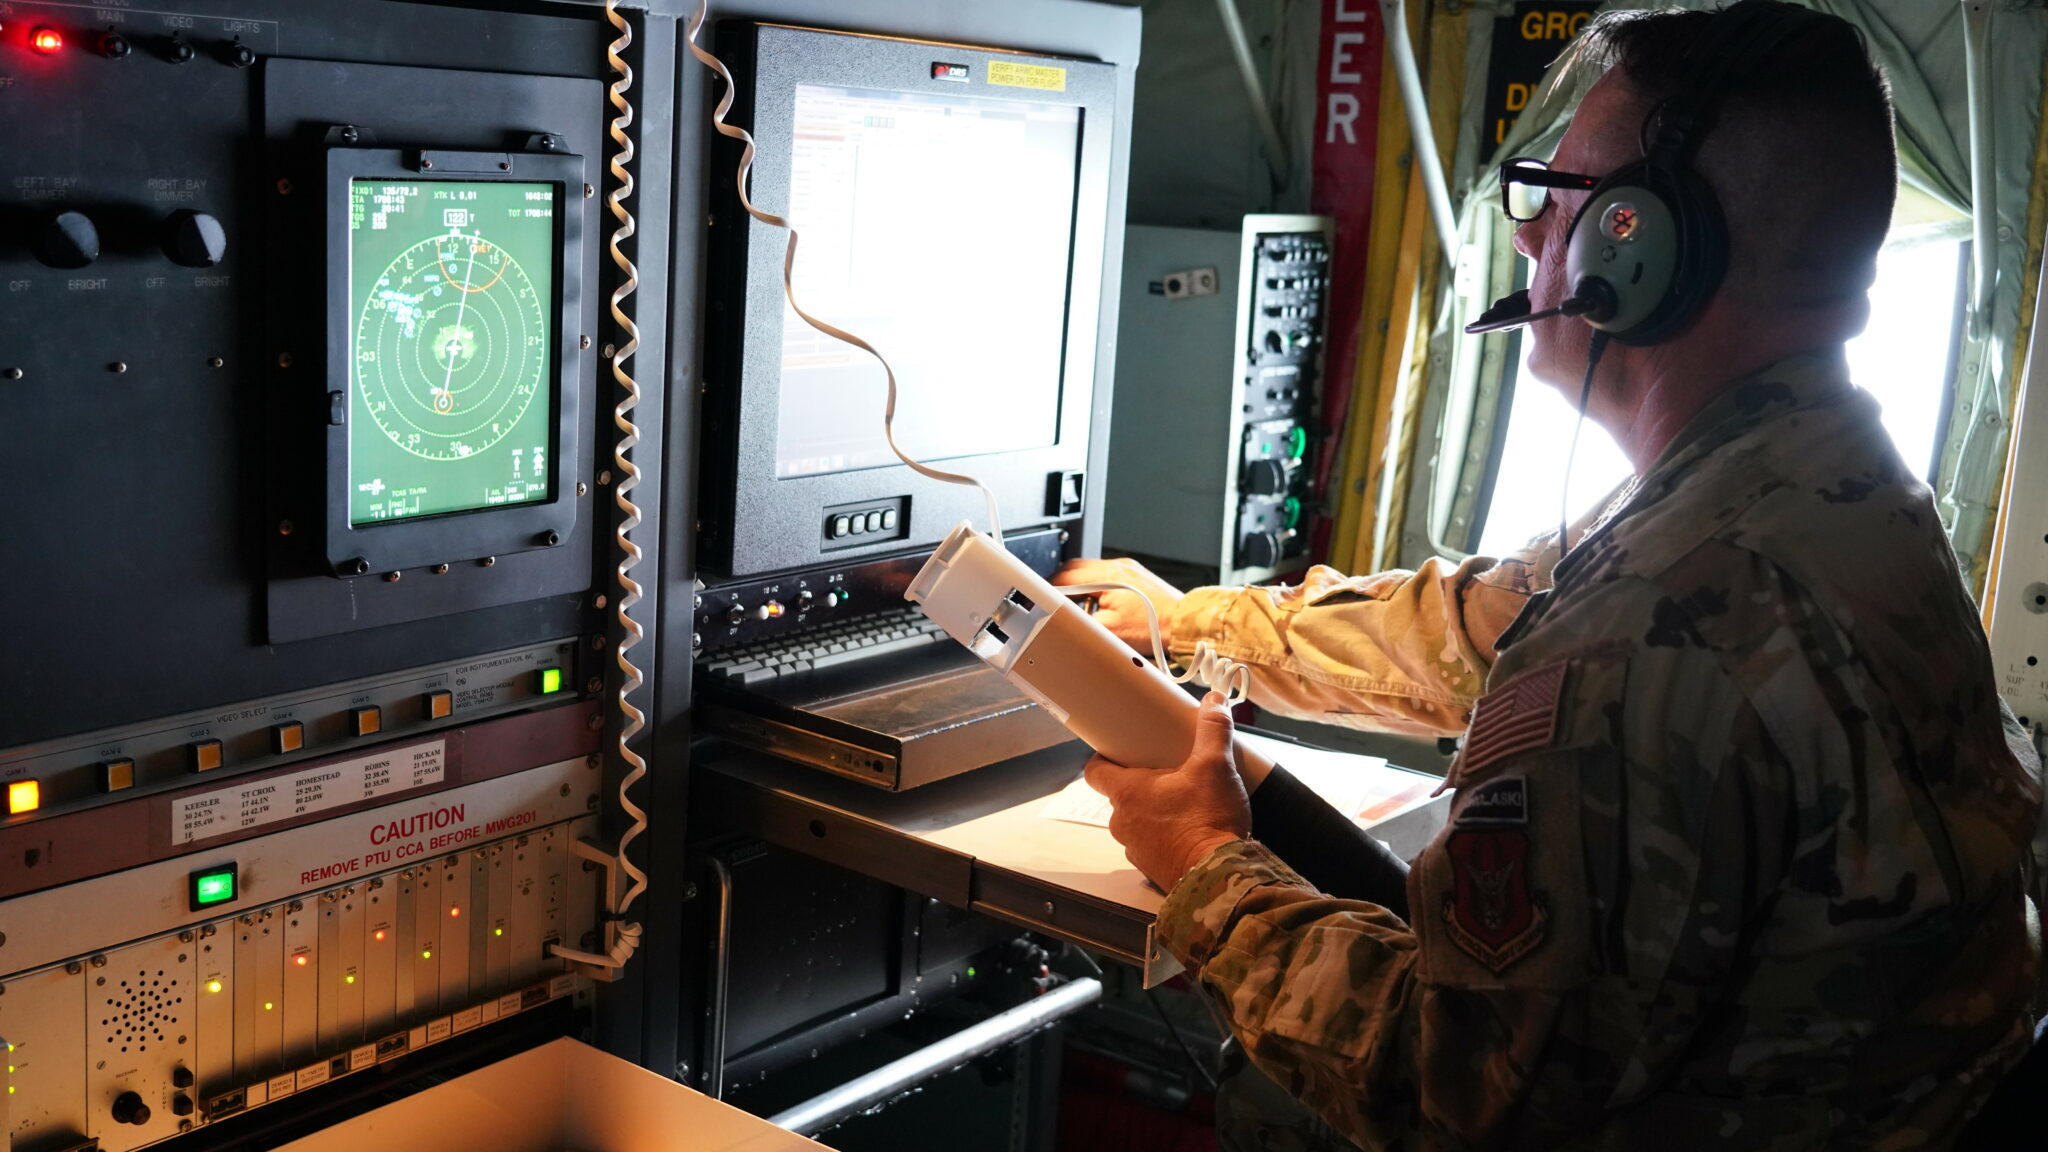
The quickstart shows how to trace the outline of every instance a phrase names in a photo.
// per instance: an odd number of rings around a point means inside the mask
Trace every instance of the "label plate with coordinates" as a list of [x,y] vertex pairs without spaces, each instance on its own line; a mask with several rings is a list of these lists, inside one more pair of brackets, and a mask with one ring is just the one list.
[[443,781],[445,770],[445,741],[438,740],[181,798],[171,805],[171,839],[174,844],[183,844],[363,801],[372,800]]

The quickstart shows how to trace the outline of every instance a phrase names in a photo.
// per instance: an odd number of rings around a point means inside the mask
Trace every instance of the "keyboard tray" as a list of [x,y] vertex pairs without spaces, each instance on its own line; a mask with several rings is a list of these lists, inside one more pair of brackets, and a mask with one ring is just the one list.
[[949,643],[863,661],[844,667],[747,685],[736,678],[699,678],[696,726],[739,744],[892,791],[900,791],[1072,740],[1068,730],[994,671],[957,646]]

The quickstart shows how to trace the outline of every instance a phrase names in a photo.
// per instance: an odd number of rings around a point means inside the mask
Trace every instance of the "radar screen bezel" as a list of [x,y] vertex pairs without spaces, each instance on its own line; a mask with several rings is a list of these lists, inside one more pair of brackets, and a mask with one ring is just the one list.
[[[439,564],[470,561],[557,546],[569,540],[578,513],[574,487],[583,469],[576,414],[582,408],[583,358],[579,353],[582,301],[584,157],[560,152],[468,152],[443,150],[332,147],[327,150],[323,194],[326,271],[325,559],[336,577],[353,578]],[[552,206],[554,258],[548,286],[554,325],[547,369],[553,384],[546,417],[552,440],[546,463],[547,499],[457,509],[354,524],[351,513],[351,423],[359,409],[355,402],[359,293],[352,281],[351,218],[353,185],[362,182],[416,184],[547,184],[556,189]]]

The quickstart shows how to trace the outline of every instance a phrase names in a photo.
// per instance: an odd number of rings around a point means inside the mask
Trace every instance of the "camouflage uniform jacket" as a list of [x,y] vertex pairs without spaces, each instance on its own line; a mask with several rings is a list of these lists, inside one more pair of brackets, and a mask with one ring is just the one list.
[[2006,747],[1985,639],[1926,490],[1898,461],[1868,396],[1850,387],[1839,358],[1802,358],[1773,367],[1714,402],[1556,569],[1555,590],[1533,602],[1501,649],[1448,785],[1457,789],[1448,824],[1409,874],[1410,923],[1379,906],[1324,897],[1253,841],[1220,848],[1176,885],[1160,915],[1159,935],[1220,1004],[1252,1059],[1357,1142],[1384,1148],[1713,1146],[1719,1148],[1940,1147],[2025,1050],[2037,954],[2023,909],[2022,864],[2041,790]]

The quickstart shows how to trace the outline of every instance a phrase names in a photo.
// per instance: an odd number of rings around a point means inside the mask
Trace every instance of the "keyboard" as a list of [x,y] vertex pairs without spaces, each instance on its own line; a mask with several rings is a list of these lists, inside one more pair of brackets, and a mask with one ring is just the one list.
[[939,626],[913,607],[832,624],[822,629],[705,654],[697,665],[704,674],[732,683],[755,684],[787,675],[828,668],[888,654],[924,648],[940,642],[951,642]]

